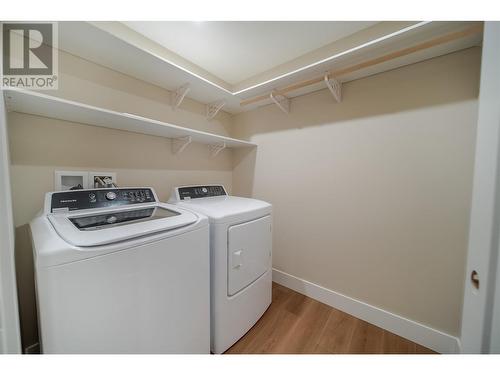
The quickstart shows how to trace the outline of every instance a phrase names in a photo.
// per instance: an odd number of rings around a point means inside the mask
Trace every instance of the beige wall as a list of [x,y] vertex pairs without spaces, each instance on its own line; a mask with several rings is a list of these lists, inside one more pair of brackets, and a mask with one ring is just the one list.
[[255,151],[234,152],[233,193],[265,199],[274,205],[274,233],[273,266],[280,270],[451,334],[459,335],[464,270],[471,192],[480,62],[480,48],[474,48],[345,84],[342,103],[335,104],[329,91],[323,90],[293,100],[289,116],[270,105],[234,117],[234,135],[254,141],[259,145]]

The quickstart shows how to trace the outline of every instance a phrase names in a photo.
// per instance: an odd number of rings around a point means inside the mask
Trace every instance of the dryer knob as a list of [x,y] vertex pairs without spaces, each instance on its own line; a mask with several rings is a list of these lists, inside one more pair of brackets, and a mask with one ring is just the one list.
[[114,200],[116,197],[116,193],[112,191],[110,191],[106,193],[106,199],[109,200]]

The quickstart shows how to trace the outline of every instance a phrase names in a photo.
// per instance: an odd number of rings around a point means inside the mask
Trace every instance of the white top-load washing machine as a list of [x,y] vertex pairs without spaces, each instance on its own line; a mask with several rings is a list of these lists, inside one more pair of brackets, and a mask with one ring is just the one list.
[[39,328],[43,353],[210,353],[209,227],[207,218],[200,214],[185,210],[181,207],[160,203],[152,188],[116,188],[114,189],[80,190],[46,193],[43,212],[30,223],[34,250]]
[[174,188],[169,202],[209,217],[210,225],[211,271],[211,349],[213,353],[221,353],[225,351],[243,336],[259,319],[271,303],[272,285],[272,205],[260,200],[228,196],[223,186],[212,185],[208,186],[187,186]]

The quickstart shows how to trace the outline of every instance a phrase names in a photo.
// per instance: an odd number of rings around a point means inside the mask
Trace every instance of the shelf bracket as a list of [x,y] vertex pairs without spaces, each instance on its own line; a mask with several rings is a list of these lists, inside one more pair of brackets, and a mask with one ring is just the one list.
[[171,140],[172,152],[175,154],[180,154],[191,142],[192,144],[192,137],[190,136],[186,136],[184,137],[174,138]]
[[325,73],[324,77],[324,81],[326,85],[334,97],[337,102],[341,102],[342,98],[342,85],[339,81],[332,77],[332,78],[329,77],[329,73]]
[[179,108],[187,93],[190,91],[190,87],[189,83],[187,83],[179,87],[174,91],[171,94],[171,101],[172,109],[174,110],[178,108]]
[[208,120],[212,120],[226,103],[223,99],[219,101],[213,102],[206,105],[206,116]]
[[226,144],[225,142],[221,142],[223,143],[211,144],[210,143],[209,148],[211,156],[214,157],[218,155],[222,150],[226,148]]
[[285,96],[280,94],[276,94],[275,92],[271,92],[269,96],[272,101],[277,105],[279,109],[283,111],[284,113],[289,114],[290,112],[290,100],[289,98]]

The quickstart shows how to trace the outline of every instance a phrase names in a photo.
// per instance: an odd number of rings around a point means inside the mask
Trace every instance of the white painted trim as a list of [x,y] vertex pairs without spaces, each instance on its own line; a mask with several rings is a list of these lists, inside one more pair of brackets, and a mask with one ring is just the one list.
[[2,93],[0,89],[0,353],[16,354],[21,353],[21,346],[17,291],[14,258],[14,231],[10,179],[10,167],[8,147],[7,126],[7,120],[5,106]]
[[273,268],[273,281],[316,300],[398,335],[440,353],[449,354],[459,353],[459,342],[458,338],[411,320],[374,306],[347,296]]
[[[500,177],[500,77],[499,73],[500,53],[498,42],[500,35],[500,22],[486,22],[483,41],[477,130],[475,156],[474,177],[469,229],[469,238],[465,279],[461,334],[462,352],[467,354],[500,353],[500,316],[500,263],[498,272],[495,268],[499,257],[499,241],[500,195],[499,191]],[[479,282],[476,286],[471,280],[472,272],[476,272]],[[499,286],[495,296],[495,282]],[[495,313],[495,302],[497,305]]]

